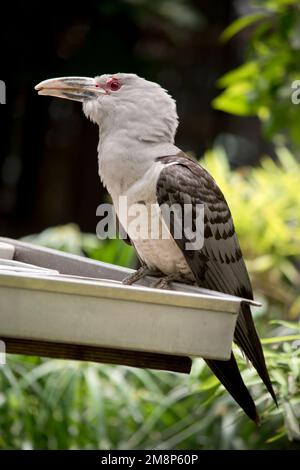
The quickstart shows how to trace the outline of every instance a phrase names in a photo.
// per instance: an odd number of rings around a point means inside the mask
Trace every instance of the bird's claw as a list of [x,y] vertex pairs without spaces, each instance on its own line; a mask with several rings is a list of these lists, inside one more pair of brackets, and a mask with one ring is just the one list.
[[152,283],[151,286],[152,288],[163,289],[169,289],[171,288],[170,283],[173,282],[178,282],[186,284],[193,285],[194,281],[188,279],[181,275],[177,273],[173,273],[173,274],[166,275],[162,277],[158,280]]
[[169,289],[170,287],[170,285],[169,285],[171,281],[166,279],[167,278],[162,278],[158,280],[153,283],[152,283],[150,287],[158,289]]
[[171,282],[179,280],[178,275],[176,274],[171,274],[160,278],[157,282],[156,280],[153,284],[152,282],[151,286],[152,288],[163,289],[170,289],[170,284]]
[[131,274],[130,274],[122,280],[122,284],[127,285],[131,285],[137,282],[147,276],[156,276],[161,275],[161,272],[152,270],[150,269],[146,266],[141,266],[138,270]]

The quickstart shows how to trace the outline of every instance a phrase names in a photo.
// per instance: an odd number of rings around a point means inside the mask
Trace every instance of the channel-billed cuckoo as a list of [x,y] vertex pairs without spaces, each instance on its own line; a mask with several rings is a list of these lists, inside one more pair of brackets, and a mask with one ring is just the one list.
[[[229,207],[221,191],[211,175],[199,164],[174,145],[174,139],[178,123],[175,100],[160,86],[134,74],[119,73],[111,75],[102,75],[94,78],[78,77],[63,77],[43,81],[35,87],[41,95],[48,95],[82,102],[84,114],[99,126],[99,142],[98,146],[99,176],[110,194],[120,222],[134,247],[142,264],[141,269],[123,282],[130,284],[145,275],[161,273],[162,279],[157,283],[157,287],[165,287],[170,280],[195,283],[199,286],[253,300],[252,288],[237,237]],[[147,229],[147,237],[138,237],[129,226],[127,215],[118,211],[120,196],[125,197],[129,208],[136,204],[149,208],[154,205],[158,210],[143,220],[148,223],[155,217],[164,220],[164,212],[159,208],[174,205],[181,207],[188,203],[191,207],[191,231],[195,230],[196,205],[203,206],[203,244],[197,249],[187,249],[186,231],[182,230],[181,237],[174,237],[174,218],[168,236],[151,236],[151,230]],[[276,398],[266,366],[261,344],[254,325],[249,305],[243,303],[239,314],[234,336],[234,340],[254,366],[275,402]],[[259,418],[252,398],[241,377],[234,355],[231,352],[231,358],[226,361],[206,359],[207,364],[228,391],[251,419],[258,423]]]

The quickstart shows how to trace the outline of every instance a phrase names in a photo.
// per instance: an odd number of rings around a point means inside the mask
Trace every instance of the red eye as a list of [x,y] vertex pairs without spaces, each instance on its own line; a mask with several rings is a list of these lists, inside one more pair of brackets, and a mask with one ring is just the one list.
[[113,78],[111,79],[107,82],[107,86],[111,91],[115,91],[119,90],[121,86],[120,82],[116,79]]

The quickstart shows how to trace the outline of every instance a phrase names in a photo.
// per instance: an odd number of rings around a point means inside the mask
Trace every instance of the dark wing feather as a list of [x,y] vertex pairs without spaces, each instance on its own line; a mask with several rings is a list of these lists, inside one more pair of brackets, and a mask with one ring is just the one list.
[[[182,251],[194,275],[199,286],[246,298],[253,299],[252,289],[249,277],[238,241],[229,207],[221,191],[210,174],[195,161],[181,152],[179,155],[158,158],[163,164],[174,163],[162,169],[157,184],[157,198],[159,204],[183,204],[189,201],[193,204],[204,204],[204,244],[202,249],[198,251],[186,251],[185,246],[187,240],[183,234],[182,239],[174,239]],[[276,398],[266,366],[261,344],[254,325],[249,305],[243,303],[235,331],[234,340],[244,352],[256,369],[276,403]]]

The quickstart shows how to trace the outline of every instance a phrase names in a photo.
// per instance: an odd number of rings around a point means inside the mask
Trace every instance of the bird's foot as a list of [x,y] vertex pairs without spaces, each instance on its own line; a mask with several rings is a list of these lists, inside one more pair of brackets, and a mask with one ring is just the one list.
[[163,289],[168,289],[170,288],[169,284],[172,282],[186,282],[182,276],[180,274],[176,273],[171,273],[173,274],[166,275],[153,283],[151,285],[152,288]]
[[122,284],[127,285],[131,285],[137,282],[147,276],[160,276],[161,272],[156,270],[152,270],[146,266],[142,265],[138,270],[124,278],[122,282]]

